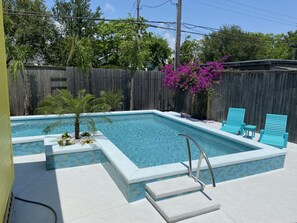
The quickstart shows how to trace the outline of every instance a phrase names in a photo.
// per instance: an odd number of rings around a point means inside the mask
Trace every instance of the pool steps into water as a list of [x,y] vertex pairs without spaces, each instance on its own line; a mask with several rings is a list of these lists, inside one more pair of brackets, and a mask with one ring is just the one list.
[[167,222],[175,222],[200,215],[219,210],[220,204],[210,199],[202,190],[203,187],[197,182],[194,181],[194,179],[187,176],[179,177],[161,181],[146,184],[146,197],[150,202],[157,210],[163,217]]

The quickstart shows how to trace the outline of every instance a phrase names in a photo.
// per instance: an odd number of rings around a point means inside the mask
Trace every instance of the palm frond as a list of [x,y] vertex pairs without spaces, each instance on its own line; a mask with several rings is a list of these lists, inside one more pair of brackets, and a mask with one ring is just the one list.
[[44,128],[43,132],[46,134],[50,133],[51,132],[61,124],[62,124],[60,120],[58,121],[57,121],[51,124]]
[[81,119],[81,121],[82,123],[86,123],[87,125],[87,127],[89,131],[94,133],[95,132],[97,131],[96,125],[94,119],[92,118],[85,118]]
[[108,106],[109,106],[111,111],[114,111],[119,108],[123,105],[124,96],[122,91],[112,91],[104,92],[106,91],[101,91],[100,94],[100,98],[102,102]]

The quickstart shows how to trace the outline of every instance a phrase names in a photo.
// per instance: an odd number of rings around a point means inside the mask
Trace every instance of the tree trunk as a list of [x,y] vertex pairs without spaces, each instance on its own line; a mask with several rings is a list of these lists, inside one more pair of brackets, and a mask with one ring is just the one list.
[[29,89],[30,91],[29,87],[29,84],[28,75],[27,75],[23,73],[22,72],[22,76],[24,91],[23,89],[24,99],[23,103],[24,107],[24,115],[29,115]]
[[93,89],[91,88],[93,88],[92,81],[92,73],[91,75],[92,71],[92,68],[90,67],[87,72],[85,78],[86,76],[86,87],[85,85],[86,89],[86,92],[91,94],[93,93]]
[[131,76],[130,83],[130,110],[133,110],[134,104],[134,98],[133,94],[134,90],[133,92],[134,86],[134,76]]
[[207,115],[208,109],[207,111],[208,101],[208,97],[207,93],[203,92],[201,93],[195,94],[194,98],[193,96],[192,107],[192,114],[191,114],[193,118],[197,118],[198,119],[203,120],[207,119]]
[[188,112],[186,108],[186,102],[188,94],[188,91],[177,90],[175,93],[174,98],[174,111],[178,112],[180,112],[178,113],[183,112],[187,113]]
[[89,84],[88,83],[89,89],[89,93],[92,94],[93,94],[93,90],[92,77],[92,69],[90,66],[88,74],[88,78]]
[[79,139],[80,127],[79,121],[79,117],[77,115],[75,118],[75,139]]

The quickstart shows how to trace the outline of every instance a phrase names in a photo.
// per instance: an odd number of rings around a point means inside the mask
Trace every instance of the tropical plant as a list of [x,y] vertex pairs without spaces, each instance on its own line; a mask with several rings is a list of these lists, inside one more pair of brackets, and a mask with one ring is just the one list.
[[[94,32],[94,28],[96,24],[95,18],[96,19],[100,18],[102,14],[100,7],[98,7],[94,10],[92,10],[90,4],[90,0],[71,0],[67,1],[63,0],[56,0],[54,6],[52,7],[52,11],[58,24],[62,27],[62,34],[65,36],[76,36],[80,39],[83,37],[88,37],[93,38],[95,33]],[[74,17],[70,19],[68,16]]]
[[23,88],[23,93],[24,97],[23,100],[24,110],[24,114],[27,115],[29,114],[29,100],[30,102],[29,95],[30,95],[29,90],[29,83],[27,72],[25,68],[25,63],[27,58],[28,48],[27,46],[16,46],[12,47],[13,54],[12,59],[9,66],[9,71],[10,75],[12,75],[14,82],[17,83],[19,79],[19,73],[21,76]]
[[[38,114],[59,114],[57,115],[67,114],[72,117],[74,117],[75,139],[79,139],[80,127],[81,122],[85,122],[90,130],[91,131],[96,131],[94,120],[85,116],[85,113],[90,112],[94,112],[109,111],[108,106],[101,101],[100,98],[96,98],[94,95],[88,94],[85,90],[81,90],[77,92],[77,97],[73,97],[71,93],[67,90],[58,90],[56,94],[46,97],[40,104],[37,110]],[[59,122],[56,122],[46,128],[45,131],[47,132],[51,130],[59,124]]]
[[209,35],[202,38],[199,43],[199,59],[204,62],[218,60],[225,55],[229,55],[228,61],[234,61],[251,60],[262,59],[265,57],[266,49],[265,43],[256,33],[246,32],[242,30],[239,26],[231,25],[233,26],[223,26],[217,31],[213,32]]
[[124,41],[120,46],[122,53],[120,57],[120,60],[124,67],[125,67],[130,70],[129,90],[130,106],[130,110],[133,110],[134,106],[134,99],[133,95],[134,85],[134,80],[137,70],[144,68],[144,64],[146,60],[149,60],[149,49],[145,46],[141,40],[141,42],[134,39],[135,40],[128,41]]
[[200,40],[190,40],[191,37],[189,36],[187,36],[185,41],[183,42],[180,50],[181,56],[180,60],[181,64],[193,62],[198,60],[199,59],[200,49]]
[[[7,56],[6,60],[8,65],[13,60],[13,56],[12,51],[7,50],[12,46],[17,46],[17,47],[26,45],[28,47],[27,52],[27,58],[35,63],[44,63],[44,55],[49,45],[55,40],[57,32],[56,26],[53,20],[48,16],[32,16],[36,13],[40,15],[45,15],[48,13],[45,5],[44,0],[33,1],[31,0],[3,0],[3,11],[7,12],[3,16],[3,20],[6,38],[6,42]],[[31,16],[27,15],[18,15],[20,14],[26,14],[27,12],[31,12]]]
[[100,91],[100,98],[105,105],[109,106],[110,111],[114,111],[119,108],[123,105],[124,96],[122,91],[110,91],[104,92],[106,91]]

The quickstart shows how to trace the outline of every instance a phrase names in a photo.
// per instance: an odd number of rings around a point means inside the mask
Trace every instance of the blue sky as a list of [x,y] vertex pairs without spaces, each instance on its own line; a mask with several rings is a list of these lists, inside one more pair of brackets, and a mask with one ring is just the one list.
[[[296,12],[297,6],[297,0],[214,0],[183,0],[182,15],[182,22],[203,26],[218,28],[223,25],[230,24],[239,25],[242,29],[246,31],[268,33],[286,33],[297,29],[297,16]],[[140,15],[148,20],[165,21],[174,22],[176,19],[176,8],[175,4],[178,0],[165,1],[167,0],[141,0],[141,8]],[[135,4],[136,0],[91,0],[91,7],[94,8],[100,5],[104,18],[126,18],[130,12],[132,16],[136,16],[136,9]],[[166,38],[171,46],[174,46],[175,36],[174,31],[169,31],[153,28],[151,30]],[[196,28],[192,31],[203,33],[208,33],[209,31],[204,29]],[[53,6],[55,0],[45,0],[48,7]],[[150,8],[146,6],[156,6],[166,2],[168,2],[162,6],[155,8]],[[193,39],[202,37],[198,35],[190,34]],[[189,34],[182,34],[183,40]],[[184,26],[182,29],[186,29]]]

